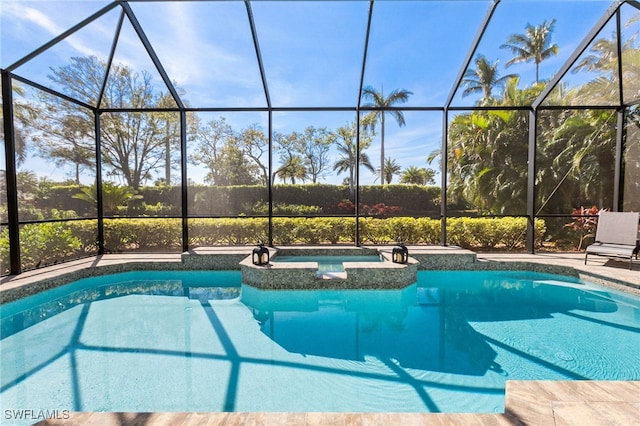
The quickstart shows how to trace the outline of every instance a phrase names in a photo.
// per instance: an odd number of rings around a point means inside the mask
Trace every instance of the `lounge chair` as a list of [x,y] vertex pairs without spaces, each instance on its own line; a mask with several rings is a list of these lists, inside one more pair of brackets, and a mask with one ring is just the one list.
[[587,258],[589,254],[612,257],[629,258],[629,268],[632,269],[632,261],[634,254],[638,259],[638,252],[640,249],[640,245],[638,241],[638,225],[640,218],[640,213],[636,212],[601,212],[599,216],[595,238],[595,242],[586,248],[585,259],[585,264],[587,264]]

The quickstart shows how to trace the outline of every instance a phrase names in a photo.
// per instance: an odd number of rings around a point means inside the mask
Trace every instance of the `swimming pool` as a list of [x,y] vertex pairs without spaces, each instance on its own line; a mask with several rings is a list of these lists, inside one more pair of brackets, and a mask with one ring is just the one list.
[[565,277],[528,272],[419,272],[417,283],[402,290],[264,291],[240,284],[240,272],[145,272],[125,273],[83,280],[2,306],[1,374],[0,403],[2,411],[21,409],[93,411],[283,411],[416,412],[503,412],[505,382],[510,379],[562,380],[640,380],[640,301],[634,297]]

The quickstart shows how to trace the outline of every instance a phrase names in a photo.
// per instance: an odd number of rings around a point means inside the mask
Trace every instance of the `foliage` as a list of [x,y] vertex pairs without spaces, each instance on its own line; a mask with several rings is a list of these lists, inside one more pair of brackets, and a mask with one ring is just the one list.
[[[135,189],[151,178],[158,170],[165,169],[165,176],[170,182],[171,151],[179,151],[179,115],[175,112],[157,111],[108,113],[101,115],[101,143],[103,164],[114,175],[123,179],[127,185]],[[99,105],[103,108],[128,108],[135,109],[176,107],[175,103],[169,94],[155,91],[151,75],[145,71],[138,73],[124,64],[112,64],[107,73],[107,62],[94,56],[71,58],[70,62],[55,69],[48,77],[63,93],[92,105]],[[93,111],[78,106],[46,92],[40,92],[39,97],[43,107],[38,110],[38,120],[33,123],[38,132],[35,141],[43,154],[61,163],[72,163],[76,166],[75,179],[78,184],[81,167],[95,167],[95,136]],[[105,76],[109,76],[103,89]]]
[[[450,243],[465,248],[477,250],[500,249],[511,250],[524,247],[524,243],[526,235],[527,218],[517,217],[506,217],[502,218],[450,218],[447,222],[447,233]],[[534,225],[535,235],[534,239],[537,245],[540,245],[546,230],[544,220],[536,219]]]
[[265,218],[221,218],[219,219],[190,219],[188,223],[189,235],[189,245],[196,247],[203,246],[226,245],[241,245],[254,244],[258,241],[267,241],[267,228],[268,220]]
[[375,132],[375,126],[379,121],[381,130],[380,168],[378,170],[380,174],[380,181],[382,185],[385,181],[384,169],[385,167],[385,155],[384,151],[385,141],[385,117],[387,113],[391,114],[399,126],[402,128],[405,124],[404,114],[398,110],[394,110],[386,111],[385,109],[401,103],[406,103],[413,93],[405,89],[395,89],[385,98],[383,88],[379,91],[375,88],[371,86],[362,87],[361,99],[365,102],[361,106],[377,108],[368,115],[373,118],[365,122],[365,129]]
[[[105,216],[112,216],[118,214],[119,207],[125,206],[128,202],[138,199],[142,199],[142,196],[138,195],[136,190],[132,188],[124,186],[119,186],[109,182],[103,182],[101,187],[102,189],[102,194],[103,212]],[[92,205],[97,205],[98,200],[97,189],[97,184],[94,183],[91,187],[80,187],[80,193],[76,194],[72,197],[77,199],[82,200]]]
[[541,115],[540,120],[546,131],[546,135],[539,147],[538,173],[536,177],[539,183],[537,188],[540,210],[551,213],[565,213],[577,204],[593,204],[612,207],[613,173],[615,161],[615,149],[616,115],[614,110],[585,110],[581,111],[551,111]]
[[498,68],[498,60],[491,63],[486,59],[484,55],[478,54],[475,59],[476,69],[467,69],[461,82],[465,89],[462,94],[463,97],[476,93],[483,93],[481,103],[485,103],[492,99],[492,90],[496,87],[502,88],[510,78],[517,77],[513,74],[509,74],[500,78]]
[[262,171],[264,179],[266,167],[260,162],[260,156],[263,151],[259,151],[258,157],[251,154],[266,144],[266,136],[256,124],[237,134],[223,116],[218,119],[210,121],[204,125],[197,121],[191,135],[196,148],[189,158],[190,162],[197,165],[202,163],[209,171],[203,180],[213,185],[246,185],[257,184],[260,179],[260,172]]
[[401,170],[401,166],[397,162],[396,160],[389,157],[387,157],[384,162],[384,166],[383,170],[378,169],[377,171],[384,177],[383,183],[391,184],[394,176],[399,174]]
[[275,172],[273,177],[279,176],[285,183],[288,178],[293,185],[298,180],[304,182],[308,180],[315,184],[322,178],[328,175],[330,169],[329,154],[330,147],[335,144],[338,137],[335,132],[328,131],[325,127],[319,129],[309,125],[302,133],[296,132],[285,134],[278,132],[274,134],[275,149],[280,155],[281,166]]
[[[23,270],[31,269],[48,265],[79,256],[92,251],[95,247],[96,233],[90,234],[86,228],[91,228],[91,224],[80,221],[67,221],[65,222],[53,222],[26,224],[20,228],[21,266]],[[5,228],[0,235],[0,257],[3,261],[3,265],[7,265],[4,260],[9,259],[9,243],[8,230]],[[96,222],[92,220],[94,232]]]
[[[12,80],[13,102],[13,111],[14,129],[15,151],[17,166],[26,160],[28,151],[27,140],[28,136],[31,136],[29,128],[32,122],[36,119],[38,112],[36,108],[24,101],[25,90],[19,81]],[[4,134],[4,120],[3,105],[0,101],[0,128]]]
[[406,184],[423,185],[435,185],[435,170],[428,168],[418,168],[414,166],[410,166],[404,170],[403,170],[400,176],[400,183]]
[[[97,221],[93,220],[74,221],[31,224],[23,226],[20,233],[23,269],[29,269],[96,252]],[[133,251],[148,252],[181,252],[181,220],[156,218],[118,219],[104,220],[105,250],[112,253]],[[500,218],[450,218],[447,222],[450,243],[473,250],[503,250],[523,249],[527,218]],[[275,245],[296,244],[328,244],[351,243],[355,237],[355,217],[306,218],[298,217],[273,217],[273,236]],[[188,221],[190,247],[225,245],[253,245],[257,241],[267,241],[268,218],[229,218],[203,219],[193,218]],[[362,244],[389,244],[401,240],[408,244],[440,244],[441,223],[439,219],[404,217],[382,218],[366,217],[359,220]],[[4,229],[0,235],[0,259],[9,259],[8,229]],[[544,221],[538,218],[535,222],[536,241],[540,242],[546,230]]]
[[110,252],[120,252],[136,250],[143,251],[180,251],[182,246],[181,243],[182,236],[180,219],[166,219],[146,218],[144,219],[106,219],[104,223],[105,245],[105,251]]
[[336,133],[337,137],[336,147],[340,156],[338,160],[334,163],[333,170],[339,173],[348,172],[348,177],[346,181],[352,196],[355,192],[356,178],[356,168],[359,166],[364,167],[375,174],[375,169],[365,151],[371,144],[373,133],[373,126],[371,122],[374,117],[373,115],[366,115],[361,124],[359,145],[357,142],[357,132],[356,123],[348,124],[337,129]]
[[525,34],[511,34],[508,38],[506,43],[501,45],[500,48],[510,50],[515,56],[505,64],[507,67],[514,64],[533,61],[536,68],[536,84],[539,80],[539,65],[542,61],[551,57],[557,54],[559,49],[557,44],[551,44],[551,38],[556,21],[554,18],[548,24],[546,20],[541,24],[535,27],[528,23],[525,28]]
[[[526,210],[526,201],[529,121],[527,112],[506,110],[476,111],[471,113],[457,115],[450,124],[449,133],[450,140],[448,154],[448,163],[449,195],[452,201],[459,202],[466,200],[481,214],[523,214]],[[508,85],[501,100],[494,104],[507,106],[520,97],[534,99],[539,92],[539,88],[527,90],[523,92],[517,89],[517,80],[512,79]]]
[[[365,216],[373,216],[384,217],[397,215],[402,212],[402,208],[398,206],[389,206],[383,203],[378,203],[371,206],[361,203],[359,206],[359,214]],[[353,214],[355,211],[355,206],[353,202],[349,200],[345,200],[337,204],[337,209],[339,213],[348,213]]]
[[565,227],[570,228],[578,234],[579,241],[578,246],[578,251],[581,251],[584,240],[595,236],[598,218],[598,214],[607,209],[600,209],[595,205],[589,208],[582,207],[573,210],[572,215],[573,221],[565,225]]
[[[297,216],[314,215],[318,215],[322,213],[322,208],[318,206],[301,204],[274,203],[273,208],[273,215],[292,215]],[[268,215],[268,203],[264,201],[260,201],[252,205],[244,205],[243,210],[248,215]]]

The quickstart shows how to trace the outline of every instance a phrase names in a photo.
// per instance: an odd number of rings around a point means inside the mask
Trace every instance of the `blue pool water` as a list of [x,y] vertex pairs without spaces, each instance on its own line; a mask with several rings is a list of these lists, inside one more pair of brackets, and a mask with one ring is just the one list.
[[318,262],[318,272],[344,272],[343,262],[382,262],[380,255],[354,255],[332,256],[308,256],[296,255],[286,256],[278,255],[271,260],[274,262]]
[[240,272],[144,272],[125,273],[82,280],[1,307],[0,413],[13,410],[126,411],[311,411],[388,412],[503,412],[505,382],[511,379],[559,380],[640,380],[640,299],[566,277],[524,272],[418,272],[418,282],[404,290],[294,291],[263,291],[240,284]]

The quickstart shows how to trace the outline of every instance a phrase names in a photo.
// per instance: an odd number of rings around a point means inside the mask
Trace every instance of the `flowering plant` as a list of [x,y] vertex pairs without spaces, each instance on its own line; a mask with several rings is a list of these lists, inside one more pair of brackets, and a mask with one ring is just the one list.
[[[397,215],[402,212],[402,208],[398,206],[390,206],[383,203],[378,203],[371,206],[361,203],[359,204],[360,210],[360,214],[365,215],[369,215],[379,217],[385,217]],[[337,212],[354,214],[352,213],[355,212],[355,207],[353,202],[349,200],[345,200],[337,204]]]
[[589,208],[581,207],[572,211],[572,222],[565,224],[565,226],[577,231],[580,238],[578,248],[579,252],[582,248],[583,243],[586,238],[594,237],[597,225],[598,217],[599,213],[607,209],[601,209],[594,205]]

